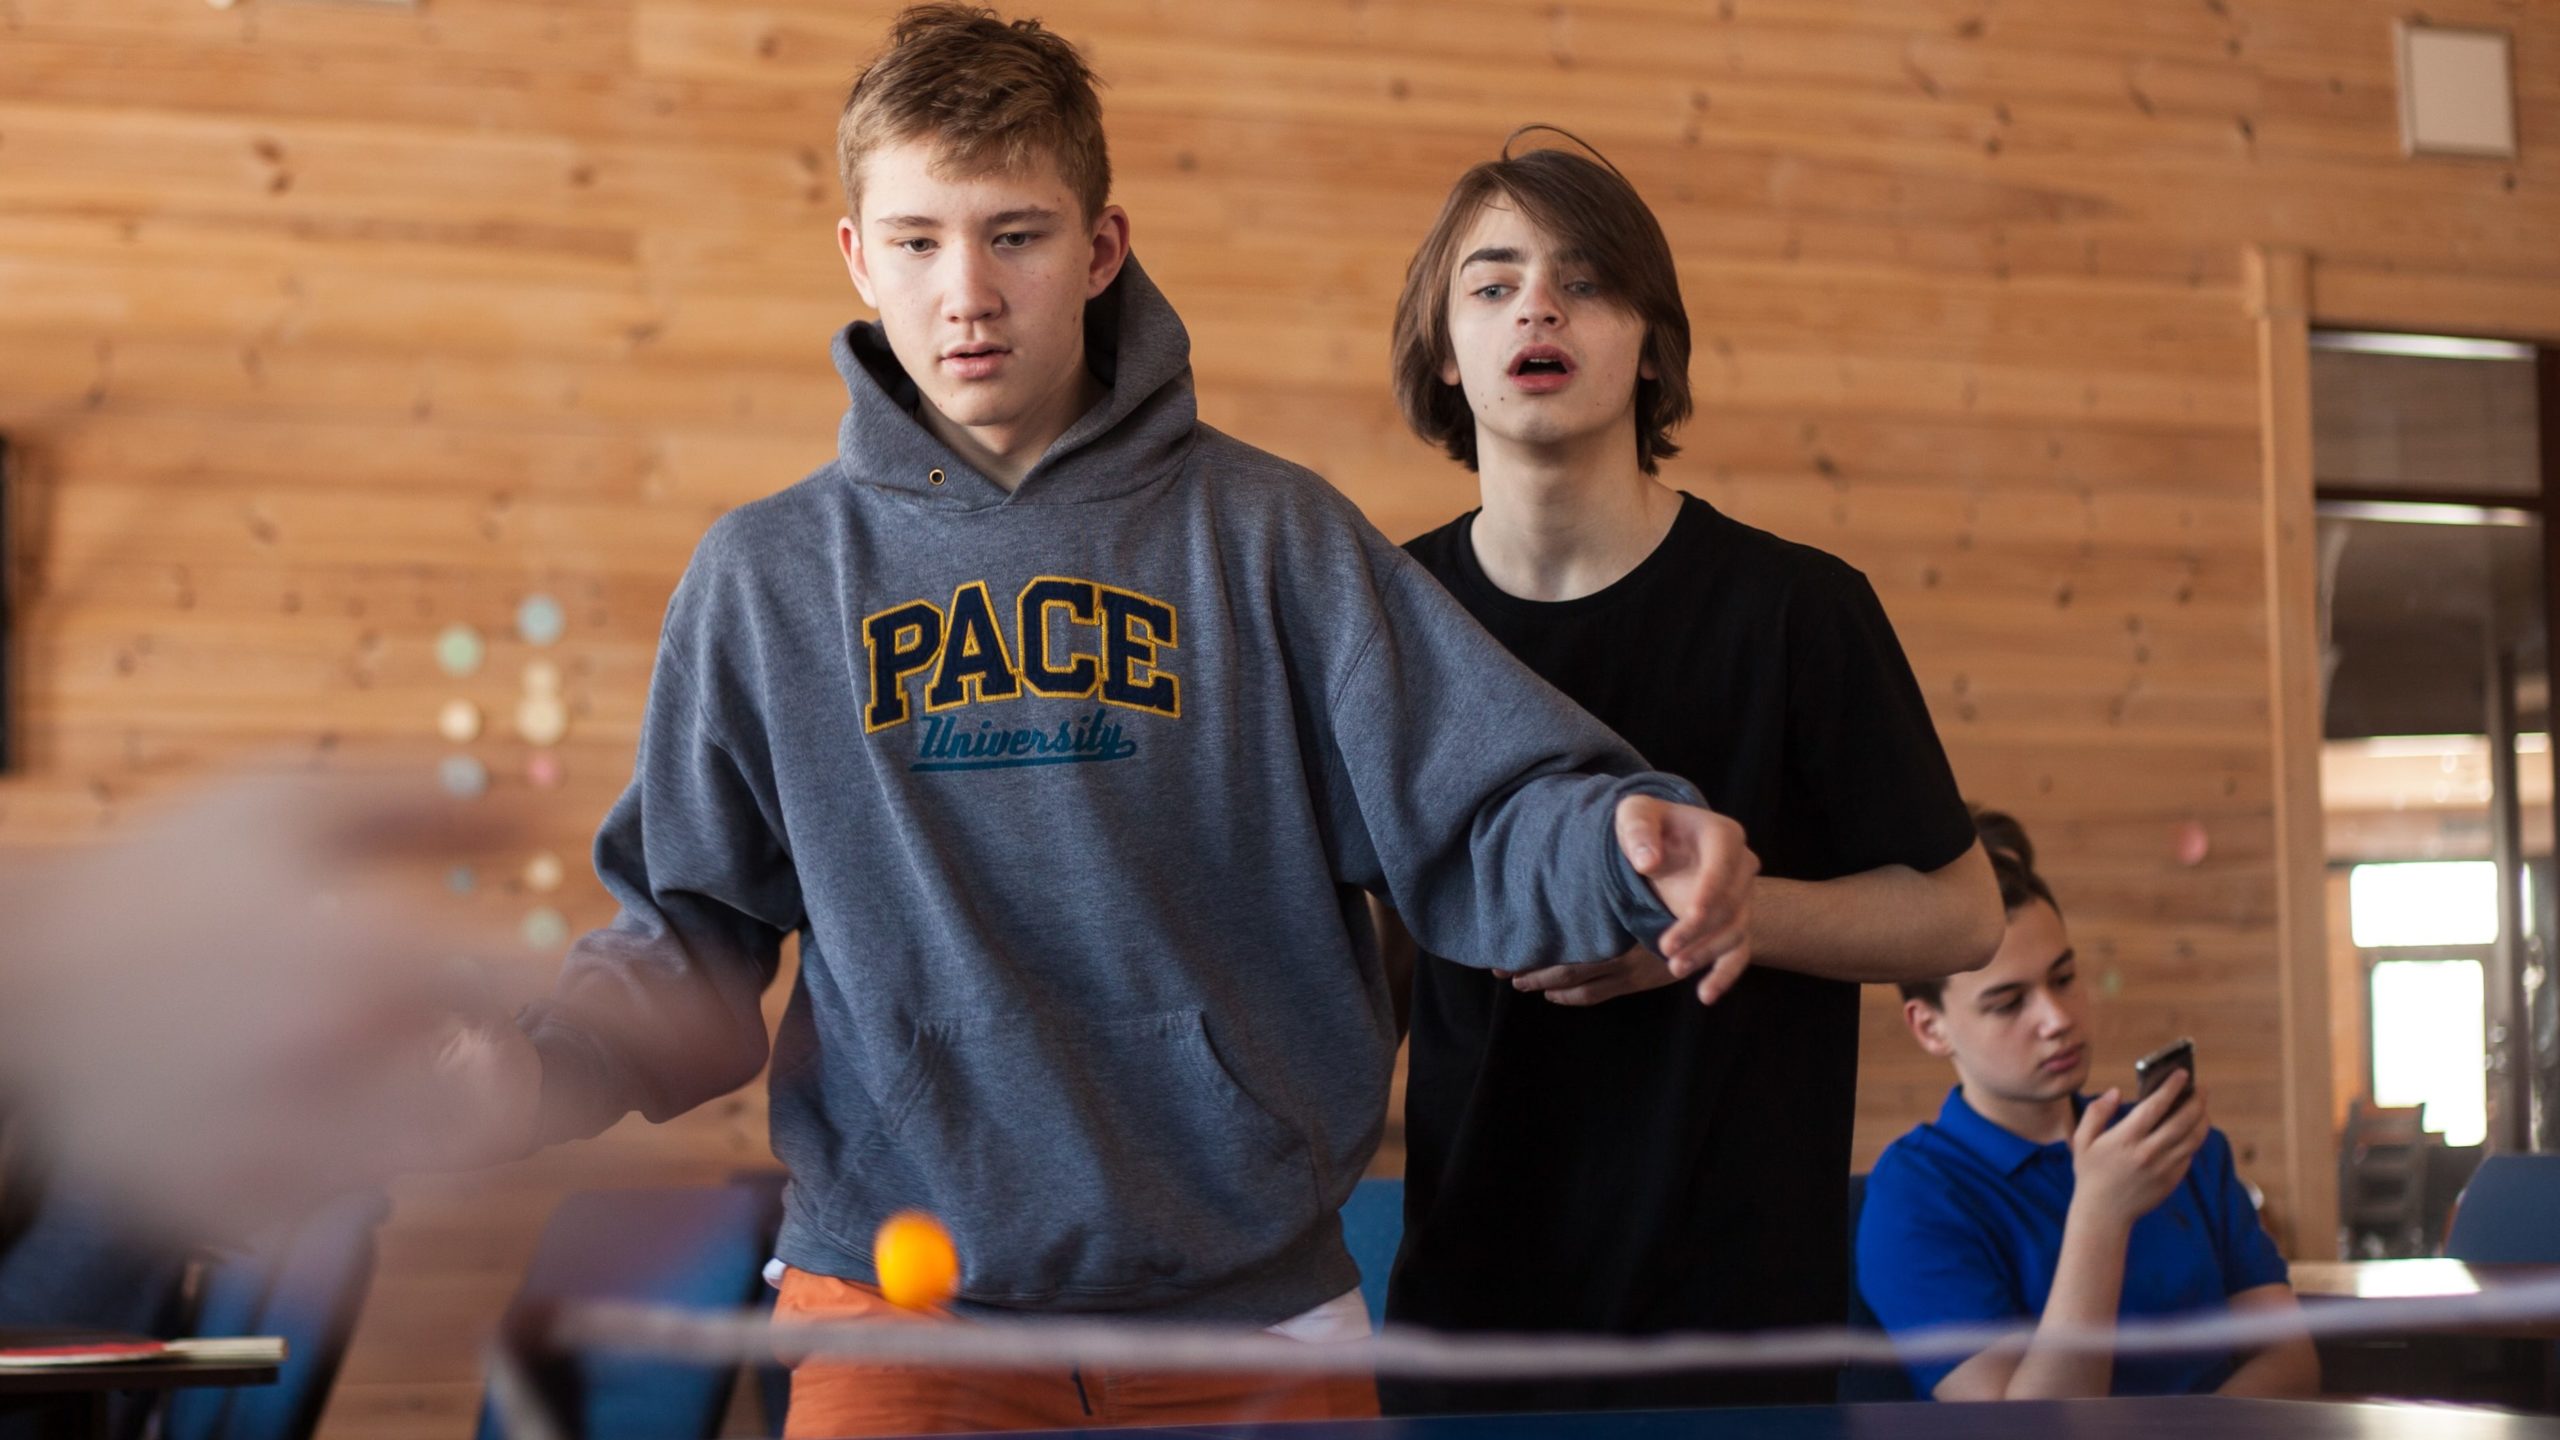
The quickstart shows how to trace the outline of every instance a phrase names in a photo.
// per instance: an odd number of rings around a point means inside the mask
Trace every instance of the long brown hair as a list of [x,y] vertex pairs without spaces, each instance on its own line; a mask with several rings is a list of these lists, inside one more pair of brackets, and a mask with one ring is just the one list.
[[[1679,453],[1670,433],[1693,413],[1688,370],[1691,338],[1671,250],[1656,218],[1626,178],[1580,139],[1551,126],[1533,125],[1512,133],[1501,158],[1475,165],[1460,177],[1409,265],[1395,315],[1391,370],[1398,403],[1411,429],[1473,471],[1478,467],[1475,418],[1461,387],[1440,379],[1451,357],[1447,312],[1458,248],[1485,205],[1500,200],[1586,259],[1604,294],[1645,323],[1644,357],[1657,377],[1638,381],[1634,415],[1639,463],[1647,474],[1658,473],[1660,460]],[[1583,145],[1590,155],[1548,148],[1510,154],[1511,144],[1532,130],[1550,130]]]

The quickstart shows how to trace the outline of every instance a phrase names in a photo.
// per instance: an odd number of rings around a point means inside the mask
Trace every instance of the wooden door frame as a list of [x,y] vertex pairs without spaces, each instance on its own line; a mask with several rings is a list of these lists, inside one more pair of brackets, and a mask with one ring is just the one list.
[[2293,1209],[2290,1249],[2297,1258],[2332,1258],[2337,1221],[2337,1133],[2331,1077],[2324,879],[2327,870],[2319,780],[2322,714],[2309,345],[2311,328],[2360,328],[2503,338],[2560,346],[2560,274],[2500,275],[2387,268],[2285,247],[2252,247],[2247,253],[2244,298],[2255,325],[2261,390],[2262,532],[2267,592],[2278,946],[2284,1067],[2283,1128]]

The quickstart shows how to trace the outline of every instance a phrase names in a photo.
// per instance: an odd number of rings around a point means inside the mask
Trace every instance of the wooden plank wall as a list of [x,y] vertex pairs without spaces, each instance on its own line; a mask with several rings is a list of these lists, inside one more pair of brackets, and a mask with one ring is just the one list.
[[[1678,249],[1697,334],[1698,420],[1672,478],[1749,520],[1837,551],[1870,572],[1901,628],[1971,795],[2019,812],[2038,835],[2108,1008],[2105,1068],[2176,1032],[2200,1039],[2218,1113],[2281,1220],[2292,1212],[2284,1174],[2257,366],[2241,286],[2245,245],[2292,246],[2367,269],[2459,271],[2469,314],[2495,314],[2501,281],[2560,269],[2560,3],[2441,0],[2431,18],[2514,30],[2525,161],[2409,161],[2398,152],[2390,27],[2401,7],[2381,0],[1234,0],[1054,0],[1045,13],[1098,63],[1138,249],[1192,324],[1207,417],[1330,473],[1392,534],[1415,533],[1471,503],[1469,479],[1404,435],[1385,394],[1385,326],[1404,260],[1450,179],[1523,120],[1559,122],[1599,144],[1649,193]],[[414,9],[274,0],[0,0],[0,424],[23,449],[25,775],[0,783],[0,841],[58,841],[112,824],[133,801],[225,764],[431,765],[436,706],[462,692],[491,709],[494,795],[574,863],[626,767],[659,609],[696,536],[721,509],[789,482],[826,454],[841,396],[822,347],[857,305],[833,255],[832,114],[891,7],[868,0],[422,0]],[[635,1126],[501,1174],[405,1186],[380,1285],[327,1427],[330,1440],[459,1436],[477,1401],[476,1347],[559,1188],[614,1178],[703,1179],[763,1156],[761,1099],[747,1094],[659,1130]],[[540,589],[567,602],[568,785],[534,792],[505,723],[529,649],[505,636],[517,600]],[[1934,1105],[1947,1077],[1904,1042],[1882,997],[1869,1008],[1860,1162]],[[430,642],[456,620],[498,636],[490,671],[459,685],[436,672]],[[531,903],[503,854],[463,904],[508,922]],[[2211,858],[2181,868],[2172,833],[2189,819],[2209,827]],[[602,892],[581,874],[564,898],[573,924],[604,919]],[[518,981],[538,986],[554,957],[528,951]]]

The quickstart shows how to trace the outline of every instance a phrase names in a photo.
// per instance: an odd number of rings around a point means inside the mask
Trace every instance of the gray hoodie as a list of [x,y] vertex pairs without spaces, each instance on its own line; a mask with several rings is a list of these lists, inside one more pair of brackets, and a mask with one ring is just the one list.
[[1509,657],[1412,561],[1321,479],[1198,422],[1182,324],[1134,261],[1088,312],[1088,362],[1110,390],[1009,493],[959,460],[913,417],[917,398],[875,325],[852,325],[833,346],[850,393],[837,459],[798,485],[725,515],[702,540],[667,614],[631,785],[604,821],[594,854],[620,915],[573,946],[557,993],[524,1016],[544,1059],[545,1138],[593,1134],[633,1108],[660,1121],[749,1081],[767,1057],[758,1004],[786,935],[799,936],[801,970],[771,1055],[771,1138],[791,1177],[779,1257],[812,1272],[870,1281],[872,1231],[900,1208],[935,1213],[958,1241],[964,1304],[1026,1311],[1129,1311],[1272,1324],[1357,1284],[1335,1214],[1379,1144],[1397,1035],[1363,891],[1391,900],[1428,950],[1505,968],[1613,956],[1670,920],[1614,845],[1612,809],[1632,792],[1697,799]]

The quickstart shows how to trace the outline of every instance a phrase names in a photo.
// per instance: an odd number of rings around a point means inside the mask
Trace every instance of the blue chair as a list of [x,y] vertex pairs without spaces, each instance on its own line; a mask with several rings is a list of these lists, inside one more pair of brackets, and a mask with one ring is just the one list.
[[[772,1240],[771,1196],[753,1187],[734,1185],[583,1191],[568,1195],[552,1214],[510,1312],[511,1323],[530,1311],[560,1302],[610,1300],[740,1310],[755,1302]],[[566,1433],[626,1440],[705,1440],[718,1434],[734,1388],[738,1367],[694,1365],[643,1356],[590,1354],[565,1357],[552,1375],[560,1390],[551,1396]],[[492,1407],[484,1402],[478,1440],[507,1440]]]
[[[2560,1263],[2560,1153],[2503,1153],[2484,1156],[2456,1200],[2442,1249],[2448,1257],[2479,1265]],[[2539,1394],[2525,1392],[2499,1401],[2548,1408],[2560,1400],[2560,1342],[2508,1341],[2488,1351],[2490,1365],[2518,1365],[2522,1354],[2539,1351]],[[2495,1358],[2502,1349],[2508,1355],[2504,1361]]]
[[1404,1182],[1397,1178],[1362,1179],[1340,1212],[1346,1243],[1359,1269],[1361,1291],[1374,1326],[1384,1322],[1389,1279],[1400,1245],[1403,1227]]
[[[1843,1365],[1838,1378],[1838,1398],[1844,1403],[1919,1400],[1907,1372],[1899,1366]],[[1847,1274],[1848,1280],[1847,1323],[1851,1328],[1882,1333],[1883,1325],[1864,1300],[1859,1288],[1856,1267],[1856,1242],[1867,1176],[1860,1172],[1849,1177]]]
[[376,1231],[391,1209],[380,1192],[363,1192],[336,1200],[298,1224],[244,1253],[221,1258],[208,1269],[191,1333],[207,1336],[275,1335],[287,1341],[288,1355],[274,1383],[256,1388],[180,1390],[171,1397],[162,1434],[165,1440],[310,1440],[328,1400],[373,1278],[377,1256]]
[[[33,1164],[10,1165],[0,1156],[0,1208],[12,1212],[0,1221],[0,1326],[172,1336],[188,1329],[183,1289],[191,1258],[182,1248],[137,1237],[121,1207],[57,1182]],[[165,1403],[163,1391],[134,1390],[109,1395],[101,1440],[140,1440],[153,1414]],[[0,1440],[37,1440],[54,1421],[48,1414],[0,1398]]]
[[2560,1264],[2560,1154],[2495,1154],[2484,1157],[2458,1199],[2443,1248],[2446,1256],[2475,1264]]

